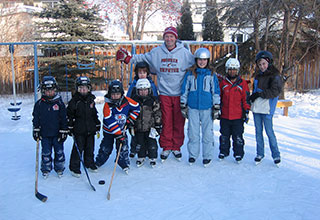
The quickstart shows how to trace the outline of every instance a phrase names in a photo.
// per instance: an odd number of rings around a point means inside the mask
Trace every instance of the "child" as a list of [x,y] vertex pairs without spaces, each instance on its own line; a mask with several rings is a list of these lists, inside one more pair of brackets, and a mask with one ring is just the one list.
[[[80,152],[80,156],[84,151],[84,165],[92,171],[95,172],[98,170],[94,163],[94,135],[101,130],[101,124],[98,118],[97,111],[94,100],[95,96],[91,92],[92,87],[89,78],[85,76],[81,76],[76,79],[76,91],[74,95],[68,104],[67,111],[68,120],[68,124],[70,135],[74,135],[74,140]],[[81,173],[80,168],[80,158],[74,143],[72,150],[70,160],[69,168],[72,175],[79,178]]]
[[55,78],[51,76],[44,76],[43,80],[41,84],[41,91],[42,97],[35,103],[33,111],[33,137],[35,141],[41,140],[42,151],[41,168],[42,174],[44,179],[48,178],[49,174],[52,169],[52,147],[54,150],[54,169],[58,175],[60,179],[63,175],[65,159],[63,142],[66,140],[68,134],[66,113],[66,109],[64,104],[60,96],[56,94],[57,88],[57,84]]
[[128,175],[130,162],[129,160],[128,153],[127,137],[125,129],[127,124],[131,124],[133,126],[140,112],[140,108],[138,103],[134,101],[130,98],[124,96],[124,92],[122,83],[116,79],[110,83],[108,88],[108,92],[105,97],[105,102],[103,110],[104,119],[103,120],[103,139],[100,145],[100,148],[95,162],[96,166],[100,167],[106,162],[113,150],[114,139],[116,139],[116,147],[118,152],[120,144],[122,144],[118,164]]
[[[127,97],[133,98],[131,97],[136,94],[136,85],[138,80],[141,79],[148,79],[151,85],[152,91],[153,96],[158,97],[158,94],[157,89],[150,75],[149,65],[145,62],[140,62],[135,65],[134,73],[135,71],[135,76],[133,81],[129,88],[127,93]],[[130,146],[130,152],[129,156],[130,158],[134,158],[135,154],[137,153],[136,148],[137,143],[136,138],[136,137],[132,135]]]
[[263,129],[264,125],[269,141],[269,143],[275,165],[279,165],[281,161],[280,157],[280,153],[278,147],[276,137],[274,133],[272,120],[275,109],[277,104],[278,98],[281,92],[282,88],[282,80],[280,76],[279,71],[276,67],[273,66],[273,61],[272,54],[268,51],[260,51],[256,56],[255,61],[259,69],[255,76],[253,88],[253,93],[250,97],[250,101],[252,102],[251,108],[253,113],[256,134],[257,152],[257,156],[255,157],[255,161],[258,165],[264,157],[264,148]]
[[152,95],[151,89],[151,85],[148,79],[139,79],[136,84],[136,94],[133,95],[132,98],[139,103],[141,109],[140,116],[135,123],[135,136],[137,143],[138,160],[137,158],[136,164],[139,168],[143,165],[145,161],[145,157],[148,156],[150,161],[150,164],[153,168],[156,164],[156,161],[158,148],[156,139],[152,135],[152,128],[156,129],[156,130],[160,135],[162,126],[161,123],[161,113],[160,104],[157,98]]
[[250,108],[249,101],[248,99],[250,94],[247,82],[240,77],[239,74],[240,64],[238,60],[234,58],[229,58],[225,64],[226,72],[226,77],[220,82],[221,100],[220,132],[221,133],[220,140],[220,153],[218,157],[221,160],[228,156],[230,152],[230,136],[232,136],[234,157],[239,164],[244,155],[244,141],[243,137],[244,127],[244,123],[248,118],[248,112]]
[[195,162],[199,155],[200,149],[200,126],[202,131],[202,148],[203,164],[205,168],[210,164],[213,156],[214,139],[213,120],[218,118],[220,109],[220,92],[218,79],[213,69],[209,67],[210,53],[208,49],[204,48],[199,48],[194,55],[196,64],[191,67],[187,72],[182,85],[181,106],[182,115],[186,118],[188,118],[188,135],[189,139],[188,144],[189,160],[190,166]]

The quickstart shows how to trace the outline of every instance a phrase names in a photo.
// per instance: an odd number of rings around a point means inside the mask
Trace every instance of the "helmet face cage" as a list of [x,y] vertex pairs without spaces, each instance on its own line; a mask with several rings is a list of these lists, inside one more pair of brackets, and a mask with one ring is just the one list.
[[228,70],[232,69],[236,69],[238,74],[240,67],[240,62],[235,58],[231,58],[229,59],[228,59],[225,65],[226,72],[228,75]]
[[87,86],[89,91],[91,91],[92,88],[91,83],[89,78],[85,76],[81,76],[77,78],[76,81],[76,89],[79,93],[79,87],[82,86]]
[[200,48],[196,50],[194,54],[195,59],[210,59],[210,51],[206,48]]
[[109,85],[108,90],[108,97],[111,98],[111,94],[117,93],[121,93],[121,96],[123,96],[124,92],[123,87],[121,82],[117,80],[112,81]]
[[52,89],[56,91],[57,87],[57,83],[54,77],[50,76],[45,76],[44,75],[43,80],[41,84],[41,91],[43,94],[46,90],[50,90]]

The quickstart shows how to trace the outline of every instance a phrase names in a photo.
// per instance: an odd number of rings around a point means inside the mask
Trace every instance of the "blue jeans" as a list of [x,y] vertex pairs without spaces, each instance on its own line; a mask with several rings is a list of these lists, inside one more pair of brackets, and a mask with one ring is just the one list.
[[257,155],[264,157],[264,147],[263,128],[264,125],[265,129],[265,130],[269,140],[269,144],[272,154],[272,158],[274,159],[280,157],[280,153],[278,148],[277,141],[273,128],[272,116],[271,118],[270,115],[265,114],[253,113],[254,118],[255,130],[257,146]]
[[214,143],[214,139],[213,122],[211,114],[212,110],[211,109],[203,110],[194,109],[188,108],[188,138],[189,136],[188,147],[189,157],[197,159],[199,155],[200,151],[200,136],[201,138],[200,132],[202,132],[202,141],[201,139],[202,147],[202,155],[203,159],[213,159]]

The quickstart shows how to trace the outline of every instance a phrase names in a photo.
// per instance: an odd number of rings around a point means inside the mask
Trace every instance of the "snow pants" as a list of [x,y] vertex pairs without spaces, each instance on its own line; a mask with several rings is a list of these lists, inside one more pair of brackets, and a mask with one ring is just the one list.
[[[109,157],[112,152],[115,138],[115,135],[109,134],[108,134],[104,132],[104,136],[99,149],[97,157],[96,155],[96,160],[95,162],[96,166],[100,167],[101,166],[107,161]],[[119,157],[118,164],[122,169],[129,167],[130,163],[130,161],[128,155],[129,151],[128,150],[127,136],[124,142],[122,145]],[[119,149],[120,143],[119,141],[116,141],[116,144],[117,154]]]
[[159,95],[162,118],[162,132],[159,139],[160,147],[164,150],[180,150],[180,148],[183,144],[184,140],[184,128],[185,120],[182,115],[180,105],[180,96],[169,96]]
[[202,155],[203,159],[213,159],[214,143],[214,137],[213,122],[211,114],[212,110],[211,109],[204,110],[192,109],[188,107],[188,139],[189,137],[188,146],[189,157],[192,158],[197,159],[199,155],[200,151],[200,133],[202,133],[202,141],[201,139],[202,147]]
[[[91,135],[75,135],[75,140],[81,156],[82,156],[83,153],[83,157],[84,165],[88,168],[94,164],[94,136],[93,134]],[[69,168],[71,171],[78,172],[80,171],[80,160],[79,155],[76,148],[75,143],[74,143],[71,154]]]
[[241,156],[242,159],[244,155],[244,141],[243,137],[244,127],[244,123],[243,119],[230,120],[221,118],[220,121],[220,134],[221,132],[220,141],[220,145],[219,150],[220,148],[220,153],[225,154],[223,155],[228,156],[230,152],[230,138],[232,135],[233,144],[232,142],[233,150],[233,156]]
[[137,147],[136,147],[138,155],[138,158],[145,158],[147,155],[149,159],[156,159],[158,155],[157,154],[158,148],[156,139],[150,138],[149,135],[150,132],[148,131],[146,132],[136,132]]
[[42,158],[41,163],[41,171],[44,172],[50,172],[52,169],[52,156],[51,158],[52,151],[52,147],[54,150],[54,170],[57,172],[64,171],[65,158],[64,151],[63,143],[59,142],[58,141],[58,137],[43,137],[41,141],[42,150],[41,153]]

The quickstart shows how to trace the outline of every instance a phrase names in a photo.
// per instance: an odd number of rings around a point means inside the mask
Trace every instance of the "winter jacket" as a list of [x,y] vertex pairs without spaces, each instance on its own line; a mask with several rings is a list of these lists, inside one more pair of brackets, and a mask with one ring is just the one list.
[[60,96],[56,95],[53,99],[48,99],[45,97],[43,97],[36,102],[34,106],[33,113],[33,127],[40,128],[40,135],[43,137],[53,137],[58,136],[59,130],[67,130],[67,126],[66,109],[64,104]]
[[119,104],[114,104],[111,99],[109,99],[106,95],[105,98],[105,103],[103,109],[103,113],[104,117],[103,122],[103,129],[104,133],[117,135],[121,135],[122,132],[129,118],[133,121],[137,121],[136,120],[140,113],[140,106],[138,105],[140,104],[128,97],[122,96],[120,101]]
[[78,92],[76,92],[71,100],[69,101],[67,109],[68,125],[69,128],[73,128],[73,133],[76,135],[91,135],[95,133],[100,130],[101,123],[98,118],[98,113],[94,103],[95,96],[89,92],[85,97]]
[[220,91],[218,79],[212,69],[203,68],[199,68],[194,65],[193,67],[189,69],[184,79],[181,90],[181,103],[186,104],[192,109],[196,109],[203,110],[211,108],[214,104],[220,104]]
[[161,125],[161,113],[160,104],[157,98],[151,95],[143,97],[136,94],[132,98],[139,103],[140,107],[140,114],[136,121],[135,126],[136,131],[141,132],[143,132],[150,131],[151,127],[155,127],[155,125]]
[[[139,78],[136,76],[135,75],[134,79],[131,84],[129,88],[126,96],[132,98],[136,93],[136,84]],[[158,92],[156,86],[153,81],[151,77],[149,75],[147,78],[149,81],[151,85],[152,93],[153,91],[153,96],[158,97]]]
[[247,82],[239,77],[233,82],[226,77],[227,78],[223,79],[220,83],[221,99],[221,118],[232,120],[240,119],[244,117],[246,111],[250,110],[250,105],[248,99],[250,93]]
[[190,51],[184,47],[183,43],[177,40],[176,47],[172,50],[170,52],[164,44],[153,49],[149,52],[144,54],[134,54],[130,62],[135,63],[144,61],[149,64],[151,72],[155,72],[157,75],[157,79],[158,87],[160,95],[171,96],[180,96],[181,92],[181,86],[187,69],[194,64],[194,57]]
[[[270,101],[266,102],[265,101],[265,106],[260,106],[260,108],[268,109],[269,115],[271,118],[273,115],[277,104],[278,98],[282,90],[283,84],[279,71],[272,65],[268,67],[268,69],[264,72],[259,71],[255,75],[255,77],[253,85],[253,93],[258,92],[260,93],[260,97],[263,99],[267,99]],[[255,114],[255,112],[253,108],[255,104],[258,100],[260,98],[256,99],[254,103],[252,103],[252,110]]]

